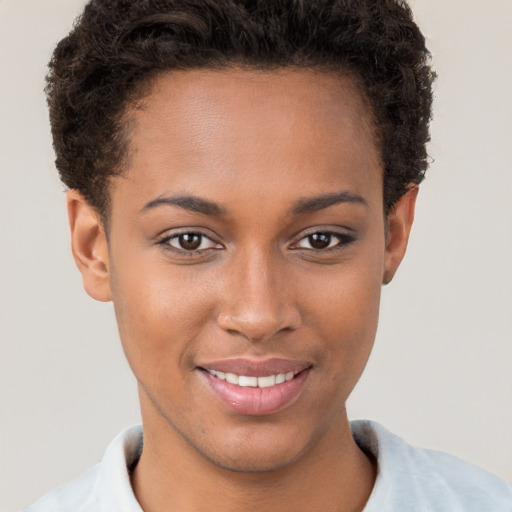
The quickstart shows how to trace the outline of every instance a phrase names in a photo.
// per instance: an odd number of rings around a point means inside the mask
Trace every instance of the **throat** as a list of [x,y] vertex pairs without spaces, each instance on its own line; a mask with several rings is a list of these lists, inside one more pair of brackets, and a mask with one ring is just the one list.
[[362,512],[373,488],[377,471],[376,462],[359,448],[351,436],[347,438],[336,429],[330,431],[310,450],[291,464],[273,471],[257,472],[232,471],[214,465],[209,461],[187,456],[162,452],[154,449],[149,439],[131,476],[131,484],[136,497],[145,512],[203,512],[213,508],[225,512],[238,512],[245,509],[254,512],[266,512],[270,509],[282,512],[311,511],[321,510],[325,512]]

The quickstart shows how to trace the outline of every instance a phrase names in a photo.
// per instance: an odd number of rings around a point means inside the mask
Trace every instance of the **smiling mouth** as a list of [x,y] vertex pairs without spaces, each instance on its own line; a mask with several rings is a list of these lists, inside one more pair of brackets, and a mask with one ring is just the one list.
[[263,388],[272,387],[292,380],[297,375],[300,373],[291,371],[286,373],[280,373],[263,376],[258,376],[238,375],[234,373],[218,371],[218,370],[205,369],[209,374],[219,379],[238,386],[240,387]]
[[276,359],[257,362],[241,359],[219,361],[197,367],[213,393],[227,409],[238,414],[252,416],[262,416],[276,413],[289,406],[297,400],[304,389],[313,366],[309,363]]

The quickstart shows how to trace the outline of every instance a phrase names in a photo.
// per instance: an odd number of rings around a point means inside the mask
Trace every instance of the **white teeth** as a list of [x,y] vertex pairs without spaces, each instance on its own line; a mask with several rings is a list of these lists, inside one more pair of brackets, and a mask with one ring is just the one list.
[[238,385],[244,387],[257,387],[258,385],[258,379],[257,377],[247,376],[239,376],[238,381]]
[[294,372],[282,373],[262,377],[248,376],[241,376],[231,373],[207,369],[207,371],[214,376],[229,383],[238,385],[242,387],[258,387],[262,388],[269,387],[289,381],[293,379],[295,375]]
[[225,379],[228,383],[235,384],[239,384],[239,376],[235,374],[230,373],[226,373],[225,375]]
[[259,377],[258,376],[257,383],[258,387],[262,388],[266,387],[270,387],[276,384],[276,376],[272,375],[271,376]]
[[286,381],[286,375],[284,373],[280,373],[276,375],[276,379],[275,383],[278,384],[280,384]]

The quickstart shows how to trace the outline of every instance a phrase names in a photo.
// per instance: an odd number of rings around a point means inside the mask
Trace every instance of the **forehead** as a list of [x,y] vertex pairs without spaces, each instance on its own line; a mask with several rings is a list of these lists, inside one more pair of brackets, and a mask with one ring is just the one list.
[[272,71],[255,71],[229,68],[221,70],[194,70],[163,73],[153,81],[147,95],[128,114],[130,155],[126,178],[143,195],[171,193],[175,190],[197,193],[209,183],[208,193],[234,191],[250,193],[263,183],[272,184],[275,191],[289,190],[296,195],[301,187],[316,188],[310,193],[325,193],[328,188],[346,188],[344,181],[350,173],[351,186],[367,185],[372,174],[374,186],[382,186],[380,152],[375,141],[371,110],[352,77],[311,70],[288,69]]
[[[270,133],[271,129],[290,128],[290,122],[308,120],[307,124],[300,126],[303,131],[310,127],[316,131],[318,127],[314,120],[324,124],[326,128],[339,128],[340,124],[356,136],[367,136],[375,130],[369,105],[353,78],[345,74],[309,69],[287,68],[272,70],[252,70],[236,68],[226,68],[218,70],[204,70],[200,69],[162,73],[152,80],[143,99],[138,104],[135,114],[137,132],[150,131],[152,127],[159,130],[164,126],[154,124],[159,120],[165,123],[166,132],[174,133],[214,128],[217,134],[221,121],[227,130],[233,126],[229,118],[236,123],[242,117],[247,129],[256,134]],[[167,120],[175,120],[172,125]]]

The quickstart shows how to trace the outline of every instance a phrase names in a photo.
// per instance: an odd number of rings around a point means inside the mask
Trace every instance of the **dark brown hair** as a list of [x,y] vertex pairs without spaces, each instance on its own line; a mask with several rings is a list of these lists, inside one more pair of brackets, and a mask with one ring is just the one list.
[[105,219],[108,214],[108,178],[123,172],[123,161],[128,149],[123,115],[130,104],[138,99],[145,84],[157,73],[175,69],[210,68],[217,69],[232,65],[262,69],[293,67],[327,69],[352,74],[368,100],[373,111],[384,168],[384,201],[387,212],[406,191],[409,185],[421,183],[428,164],[426,146],[429,139],[433,77],[424,39],[406,3],[398,0],[91,0],[75,23],[72,32],[59,43],[53,55],[47,80],[47,91],[57,168],[66,187],[79,190],[85,198]]

